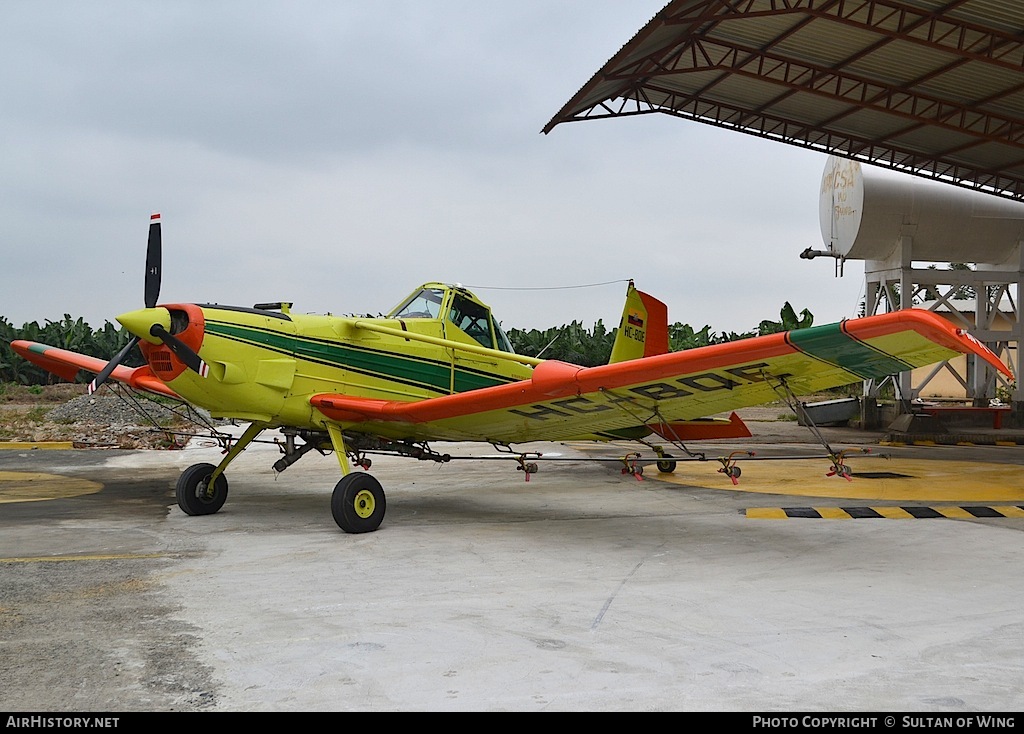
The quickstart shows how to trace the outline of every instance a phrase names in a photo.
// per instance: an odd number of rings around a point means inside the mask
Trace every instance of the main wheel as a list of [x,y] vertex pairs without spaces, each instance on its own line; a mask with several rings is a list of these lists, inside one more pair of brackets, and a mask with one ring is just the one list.
[[660,460],[656,462],[656,467],[659,472],[664,473],[674,473],[677,467],[677,462],[672,460],[672,455],[666,453],[661,455]]
[[342,478],[335,487],[331,502],[332,514],[337,525],[346,533],[363,533],[375,531],[381,525],[386,509],[386,501],[383,489],[374,476],[364,473],[350,473]]
[[228,492],[228,483],[226,477],[221,473],[210,487],[209,479],[215,468],[212,464],[202,463],[193,465],[183,471],[178,480],[176,487],[176,499],[181,510],[191,516],[213,514],[220,510],[226,500]]

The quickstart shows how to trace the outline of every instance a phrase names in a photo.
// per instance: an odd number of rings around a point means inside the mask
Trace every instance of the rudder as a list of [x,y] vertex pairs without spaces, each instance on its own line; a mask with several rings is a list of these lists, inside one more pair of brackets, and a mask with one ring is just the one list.
[[636,289],[631,279],[627,288],[626,300],[609,362],[614,363],[667,353],[669,349],[668,324],[668,312],[666,304],[650,295]]

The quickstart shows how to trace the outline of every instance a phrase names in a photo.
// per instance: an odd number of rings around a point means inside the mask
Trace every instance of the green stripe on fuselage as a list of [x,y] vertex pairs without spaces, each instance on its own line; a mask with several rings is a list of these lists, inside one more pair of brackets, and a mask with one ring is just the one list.
[[[397,380],[407,384],[420,386],[444,394],[449,394],[451,375],[451,364],[424,359],[419,359],[327,341],[300,337],[269,330],[206,320],[206,331],[210,334],[247,343],[299,358],[344,369],[348,369],[381,378]],[[484,374],[457,368],[455,375],[455,391],[460,392],[507,383],[509,379],[501,376]]]
[[851,336],[843,330],[841,323],[801,329],[792,331],[787,334],[787,341],[798,350],[818,359],[840,367],[864,379],[876,379],[911,369],[911,365]]

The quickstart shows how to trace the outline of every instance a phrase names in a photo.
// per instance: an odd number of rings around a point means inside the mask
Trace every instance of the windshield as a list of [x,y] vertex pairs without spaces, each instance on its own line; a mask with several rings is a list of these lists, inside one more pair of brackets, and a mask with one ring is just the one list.
[[514,353],[514,350],[509,339],[502,329],[498,322],[494,322],[494,329],[497,339],[497,348],[502,351]]
[[391,314],[390,318],[439,318],[445,290],[436,288],[424,288],[411,297]]

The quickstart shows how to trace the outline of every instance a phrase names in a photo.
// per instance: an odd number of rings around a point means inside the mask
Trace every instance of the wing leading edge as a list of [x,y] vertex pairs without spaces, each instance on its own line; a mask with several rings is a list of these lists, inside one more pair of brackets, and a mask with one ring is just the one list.
[[334,394],[314,395],[309,402],[329,420],[394,437],[442,440],[477,440],[507,442],[603,437],[618,430],[658,423],[693,419],[776,400],[782,382],[797,396],[868,379],[876,379],[948,359],[961,354],[977,354],[1000,373],[1011,373],[986,346],[935,313],[910,309],[794,331],[588,368],[555,361],[540,363],[529,380],[412,402],[389,401]]

